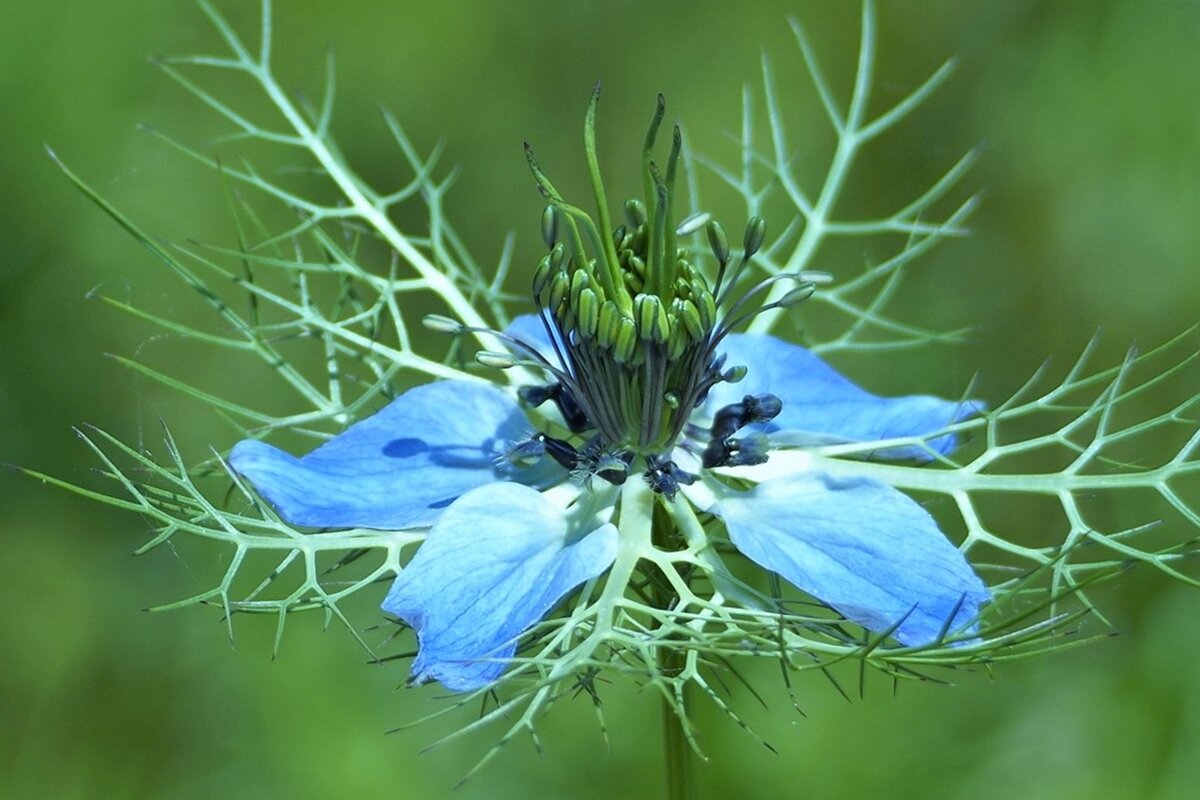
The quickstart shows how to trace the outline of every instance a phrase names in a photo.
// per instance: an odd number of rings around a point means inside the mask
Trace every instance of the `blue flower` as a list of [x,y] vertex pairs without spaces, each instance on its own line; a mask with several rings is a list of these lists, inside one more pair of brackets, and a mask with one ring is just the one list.
[[[303,526],[396,529],[430,526],[426,540],[395,582],[382,607],[416,629],[421,647],[411,670],[416,681],[436,680],[455,692],[487,686],[499,676],[522,635],[577,586],[607,571],[617,552],[619,532],[608,519],[614,493],[608,492],[598,511],[580,517],[566,508],[576,494],[538,491],[555,485],[589,491],[542,460],[526,466],[511,459],[530,438],[528,417],[510,396],[486,382],[444,381],[410,389],[379,412],[299,459],[254,439],[238,443],[228,459],[288,521]],[[710,510],[724,521],[730,540],[744,555],[871,631],[890,631],[904,645],[924,645],[971,622],[990,595],[957,549],[942,535],[932,517],[911,498],[877,481],[798,468],[772,477],[743,492],[733,491],[706,472],[703,481],[720,487],[721,498]],[[882,398],[862,390],[804,348],[767,336],[731,334],[725,341],[728,358],[748,368],[743,387],[725,384],[711,392],[697,416],[710,416],[738,393],[769,387],[783,405],[766,436],[788,440],[795,436],[861,443],[923,436],[936,453],[947,454],[956,446],[954,434],[930,436],[978,411],[978,405],[921,396]],[[878,449],[879,458],[908,458],[927,454],[911,446]],[[510,331],[529,330],[536,318],[520,318]]]
[[[949,427],[981,410],[980,404],[921,396],[885,398],[865,392],[806,349],[768,336],[733,332],[762,309],[795,306],[814,290],[806,275],[782,273],[745,288],[739,278],[766,236],[762,219],[751,219],[736,261],[720,225],[710,221],[706,229],[718,270],[711,285],[678,242],[670,218],[681,139],[676,129],[664,179],[649,154],[665,109],[660,100],[643,159],[646,199],[626,202],[627,224],[611,229],[594,153],[595,94],[585,130],[600,223],[563,201],[527,150],[532,171],[549,203],[542,225],[549,252],[535,270],[532,295],[538,314],[519,318],[504,332],[492,332],[511,352],[479,354],[487,366],[527,366],[546,376],[549,384],[523,386],[512,395],[484,381],[444,381],[411,389],[378,412],[299,459],[257,440],[242,441],[228,460],[292,524],[323,528],[429,529],[425,540],[392,585],[382,607],[416,630],[419,648],[411,669],[414,682],[436,680],[452,691],[473,691],[497,681],[523,636],[579,585],[603,575],[622,551],[622,532],[612,523],[622,484],[642,480],[667,503],[688,502],[720,519],[731,542],[743,555],[865,628],[913,647],[938,643],[949,633],[970,635],[989,592],[927,512],[907,495],[847,468],[827,473],[802,456],[805,445],[847,443],[863,457],[925,461],[951,453],[958,441]],[[796,285],[779,300],[762,306],[755,298],[782,279]],[[437,317],[431,326],[459,334],[467,329]]]

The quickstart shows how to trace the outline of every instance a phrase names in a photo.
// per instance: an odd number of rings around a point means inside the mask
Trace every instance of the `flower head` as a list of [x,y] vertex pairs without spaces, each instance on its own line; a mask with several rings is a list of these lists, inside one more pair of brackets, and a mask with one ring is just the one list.
[[[957,441],[947,428],[980,410],[979,404],[921,396],[883,398],[864,391],[804,348],[768,336],[737,333],[738,327],[763,309],[793,306],[813,292],[812,275],[786,273],[744,287],[743,268],[765,242],[765,224],[752,217],[735,260],[722,226],[701,216],[673,223],[681,135],[676,126],[664,174],[651,155],[665,108],[660,97],[643,153],[644,198],[625,203],[626,223],[613,229],[595,155],[594,122],[598,88],[588,109],[585,139],[598,220],[563,200],[526,147],[530,165],[548,204],[542,228],[549,251],[535,270],[532,295],[535,311],[496,335],[510,351],[480,353],[485,366],[531,368],[546,378],[509,392],[483,381],[445,381],[413,388],[376,413],[299,459],[253,439],[235,446],[229,460],[289,522],[310,527],[429,528],[425,541],[396,579],[382,607],[415,628],[420,642],[412,677],[464,692],[489,685],[501,675],[524,635],[578,586],[599,577],[624,556],[631,569],[651,551],[616,522],[618,508],[642,496],[682,514],[711,513],[740,553],[870,632],[891,635],[903,645],[922,646],[960,635],[968,639],[988,591],[923,507],[897,490],[852,470],[816,470],[804,459],[804,446],[856,442],[869,458],[925,460],[951,452]],[[711,282],[679,239],[704,227],[717,268]],[[763,291],[779,280],[795,285],[775,303],[762,305]],[[687,545],[698,552],[710,546],[708,528],[699,525]],[[449,319],[431,318],[431,327],[456,333],[468,330]],[[629,580],[627,568],[608,580]]]

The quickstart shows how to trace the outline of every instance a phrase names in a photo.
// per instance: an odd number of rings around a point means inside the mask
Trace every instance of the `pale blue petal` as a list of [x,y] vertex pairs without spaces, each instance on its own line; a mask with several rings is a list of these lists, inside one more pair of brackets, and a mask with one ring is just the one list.
[[419,651],[411,669],[414,682],[436,680],[451,691],[472,691],[496,681],[515,651],[517,639],[558,603],[571,589],[607,570],[616,556],[617,528],[609,523],[591,531],[574,531],[563,511],[532,489],[514,483],[495,483],[472,490],[453,503],[437,522],[411,562],[400,572],[383,604],[384,610],[403,619],[417,631]]
[[[766,430],[788,432],[795,441],[798,433],[808,434],[811,441],[865,442],[930,435],[985,410],[979,401],[949,401],[921,394],[885,399],[861,389],[807,349],[766,335],[730,334],[718,350],[727,356],[726,366],[744,365],[749,370],[744,380],[736,384],[722,383],[712,388],[705,409],[710,414],[725,404],[736,403],[746,394],[772,393],[782,400],[782,410]],[[930,453],[920,446],[902,446],[882,449],[872,454],[884,458],[930,460]],[[929,448],[945,456],[956,447],[956,435],[946,434],[926,441]]]
[[527,437],[532,428],[516,403],[497,388],[480,382],[444,381],[412,388],[374,415],[358,423],[300,459],[257,440],[243,440],[232,451],[228,460],[287,521],[302,526],[396,529],[431,524],[452,501],[470,489],[502,479],[538,484],[562,473],[547,462],[522,470],[501,459],[510,442]]
[[530,346],[555,366],[559,366],[560,362],[542,319],[539,315],[526,314],[515,317],[504,332]]
[[731,541],[743,554],[869,630],[880,634],[899,622],[893,636],[904,645],[919,646],[935,642],[944,627],[953,634],[973,620],[990,595],[958,549],[946,539],[931,516],[912,499],[886,485],[861,477],[838,477],[820,473],[799,473],[759,484],[755,489],[723,498],[714,510],[724,519]]

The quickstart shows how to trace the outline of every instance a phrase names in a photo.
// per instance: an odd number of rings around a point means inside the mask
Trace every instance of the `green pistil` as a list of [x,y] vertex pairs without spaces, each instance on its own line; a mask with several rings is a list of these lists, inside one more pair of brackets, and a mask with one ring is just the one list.
[[[599,231],[604,232],[611,230],[611,220],[596,151],[595,130],[595,113],[602,86],[598,81],[594,88],[585,117],[584,135],[586,156],[596,202],[599,221]],[[612,238],[601,235],[600,253],[602,253],[608,279],[605,287],[625,311],[629,309],[628,295],[618,290],[621,279],[616,251]]]
[[653,151],[657,136],[658,130],[665,115],[665,97],[660,93],[656,100],[656,109],[646,136],[643,150],[642,165],[645,201],[646,207],[653,208],[655,201],[655,186],[652,175],[651,167],[653,163]]

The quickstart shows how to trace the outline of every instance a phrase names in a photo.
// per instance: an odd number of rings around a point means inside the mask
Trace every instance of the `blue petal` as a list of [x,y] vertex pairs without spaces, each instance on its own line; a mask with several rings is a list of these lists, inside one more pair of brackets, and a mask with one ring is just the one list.
[[496,680],[515,651],[516,640],[562,599],[571,589],[607,570],[617,554],[617,530],[611,523],[580,536],[562,511],[532,489],[513,483],[495,483],[473,490],[452,504],[431,530],[415,557],[399,574],[382,606],[384,610],[407,621],[418,633],[419,652],[411,667],[414,682],[436,680],[451,691],[473,691]]
[[522,341],[533,348],[554,365],[558,365],[559,361],[546,329],[545,325],[539,315],[526,314],[514,318],[504,332],[509,335]]
[[745,555],[874,633],[886,631],[899,622],[893,636],[905,645],[918,646],[935,642],[944,627],[952,634],[973,620],[990,595],[958,549],[945,538],[930,515],[909,497],[888,486],[862,477],[843,478],[820,473],[800,473],[759,484],[755,489],[723,498],[714,511],[724,519],[732,542]]
[[[744,365],[749,369],[746,378],[737,384],[722,383],[712,388],[706,405],[710,413],[723,405],[739,402],[745,394],[771,393],[781,398],[783,409],[767,430],[774,431],[804,432],[819,440],[862,442],[929,435],[983,411],[984,405],[977,401],[954,402],[927,395],[882,398],[860,388],[805,348],[766,335],[748,334],[730,334],[718,349],[727,356],[727,366]],[[882,449],[874,455],[887,458],[929,460],[931,454],[919,444]],[[944,456],[957,446],[956,435],[946,434],[926,441],[929,448]]]
[[397,529],[431,524],[453,500],[472,488],[507,478],[533,484],[551,479],[546,468],[516,469],[501,458],[508,443],[529,436],[530,424],[514,401],[493,386],[478,382],[443,381],[410,389],[372,417],[356,424],[307,455],[297,458],[257,440],[243,440],[230,452],[229,465],[252,482],[257,490],[292,524],[316,527],[357,527]]

